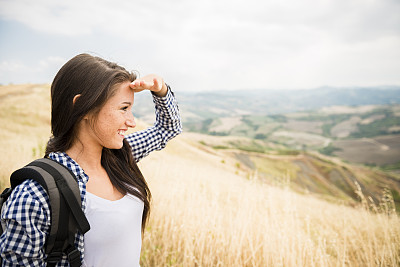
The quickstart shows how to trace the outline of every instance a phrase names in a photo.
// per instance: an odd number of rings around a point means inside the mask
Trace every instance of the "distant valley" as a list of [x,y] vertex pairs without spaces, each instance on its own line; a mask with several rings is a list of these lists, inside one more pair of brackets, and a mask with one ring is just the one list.
[[[185,122],[198,121],[211,118],[242,115],[272,115],[303,111],[310,111],[332,106],[352,106],[400,104],[400,86],[387,86],[385,87],[372,87],[364,88],[360,87],[344,88],[323,87],[309,90],[256,90],[222,91],[186,92],[176,92],[184,118]],[[136,97],[136,112],[139,117],[149,116],[152,112],[152,106],[148,106],[152,99],[147,95],[138,93]]]
[[[306,150],[318,151],[326,155],[337,156],[349,162],[380,166],[385,169],[396,170],[400,169],[400,87],[390,87],[348,88],[338,88],[326,87],[309,90],[252,90],[208,92],[197,93],[177,92],[185,131],[195,132],[219,136],[244,136],[257,141],[256,145],[243,146],[231,144],[220,144],[221,149],[224,146],[259,152],[267,152],[273,150],[295,150],[299,151]],[[153,107],[149,96],[137,94],[134,113],[139,118],[148,122],[154,121]]]
[[[385,190],[389,190],[399,210],[400,206],[400,87],[354,88],[334,88],[327,87],[311,90],[267,91],[231,91],[192,93],[176,92],[186,132],[192,132],[192,138],[211,153],[216,153],[237,159],[237,169],[247,169],[249,176],[255,175],[270,184],[289,183],[293,190],[305,193],[313,193],[329,198],[339,199],[346,202],[360,199],[356,192],[360,189],[374,202],[379,202]],[[138,94],[135,102],[134,115],[148,122],[154,121],[153,108],[150,96]]]

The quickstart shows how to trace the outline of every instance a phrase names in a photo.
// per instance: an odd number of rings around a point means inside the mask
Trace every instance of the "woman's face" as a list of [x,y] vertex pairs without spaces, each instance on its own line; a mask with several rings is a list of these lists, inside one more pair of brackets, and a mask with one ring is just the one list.
[[93,135],[95,143],[96,141],[102,146],[111,149],[118,149],[122,148],[124,136],[129,127],[135,127],[136,125],[131,111],[134,100],[134,91],[129,87],[130,82],[128,81],[117,85],[116,92],[105,104],[101,109],[94,121],[94,125],[92,125],[94,137]]

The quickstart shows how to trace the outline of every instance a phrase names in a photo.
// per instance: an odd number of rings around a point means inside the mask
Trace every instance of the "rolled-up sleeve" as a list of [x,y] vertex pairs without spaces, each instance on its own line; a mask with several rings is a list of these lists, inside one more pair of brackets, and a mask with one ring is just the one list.
[[137,162],[146,156],[151,152],[155,150],[161,150],[166,146],[167,142],[182,132],[182,125],[178,105],[175,96],[168,85],[168,90],[167,95],[163,97],[159,97],[153,94],[153,101],[155,105],[156,121],[153,127],[150,127],[145,130],[136,132],[129,135],[126,138],[132,148],[133,156]]
[[2,266],[46,266],[44,246],[50,227],[50,213],[48,196],[43,187],[33,180],[26,180],[14,189],[4,206],[1,217],[2,223],[5,227],[4,231],[0,238],[0,255],[2,259]]

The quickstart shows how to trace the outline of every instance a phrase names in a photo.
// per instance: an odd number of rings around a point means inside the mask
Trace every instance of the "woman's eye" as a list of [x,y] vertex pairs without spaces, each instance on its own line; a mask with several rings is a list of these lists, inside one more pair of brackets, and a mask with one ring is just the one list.
[[127,106],[122,108],[123,111],[127,111],[129,107]]

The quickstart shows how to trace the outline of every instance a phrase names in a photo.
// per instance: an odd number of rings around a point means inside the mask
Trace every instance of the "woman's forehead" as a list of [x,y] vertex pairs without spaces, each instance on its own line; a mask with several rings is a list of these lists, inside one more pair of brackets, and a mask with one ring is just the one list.
[[115,92],[111,98],[110,97],[109,101],[114,102],[122,102],[129,101],[133,103],[134,95],[134,91],[129,87],[130,82],[126,82],[116,85]]

